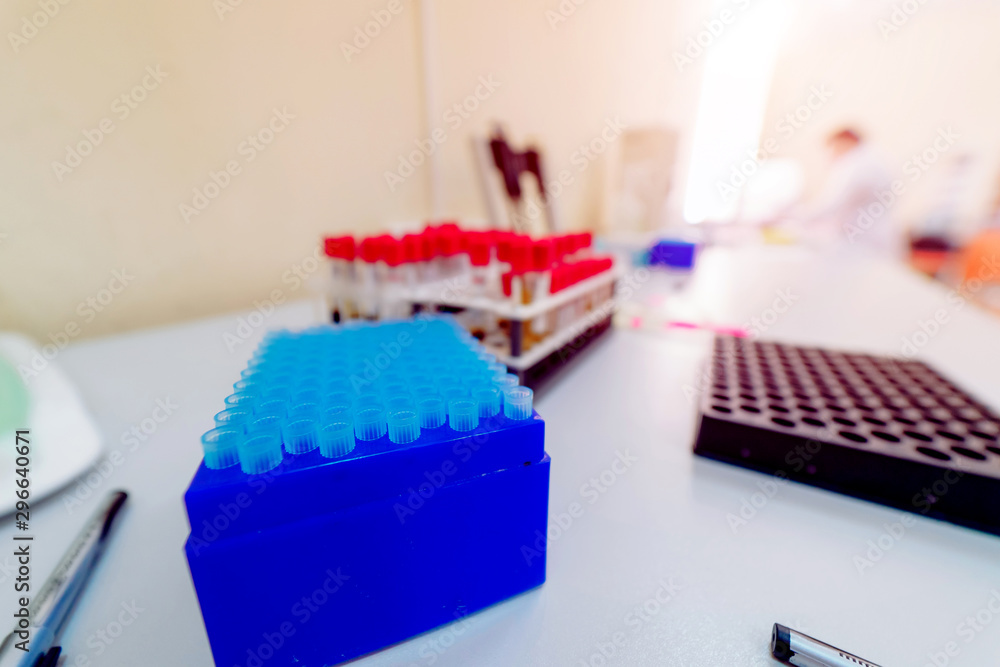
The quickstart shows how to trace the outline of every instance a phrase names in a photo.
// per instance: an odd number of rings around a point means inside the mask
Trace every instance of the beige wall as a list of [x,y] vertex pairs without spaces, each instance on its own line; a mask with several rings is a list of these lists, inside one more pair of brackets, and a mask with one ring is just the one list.
[[[825,85],[834,95],[788,139],[782,139],[779,155],[801,160],[806,170],[808,192],[815,194],[823,180],[826,157],[822,151],[825,134],[845,123],[860,127],[883,156],[886,167],[908,185],[894,211],[897,221],[905,225],[921,218],[936,199],[948,170],[948,160],[961,151],[974,155],[973,171],[961,206],[965,231],[978,225],[996,192],[1000,166],[1000,93],[994,81],[1000,69],[1000,45],[995,36],[1000,20],[1000,5],[974,0],[928,0],[911,16],[896,14],[896,25],[891,23],[893,7],[903,3],[881,2],[801,3],[775,73],[765,133],[775,135],[775,124],[805,101],[812,85]],[[914,182],[904,171],[907,160],[931,146],[938,129],[950,126],[960,135],[956,144]]]
[[[60,11],[23,44],[0,43],[0,84],[6,93],[0,116],[0,328],[23,330],[41,338],[68,328],[80,338],[244,308],[278,290],[285,297],[301,294],[293,268],[308,266],[321,234],[339,231],[372,232],[393,221],[426,219],[432,209],[426,164],[391,193],[383,175],[433,127],[440,126],[449,133],[439,155],[441,212],[464,217],[485,217],[468,143],[469,132],[486,130],[493,120],[505,120],[514,141],[542,137],[553,171],[569,167],[573,151],[599,134],[607,118],[619,117],[628,125],[685,122],[693,108],[698,68],[679,74],[673,64],[670,45],[684,37],[683,23],[673,20],[675,1],[587,2],[553,29],[546,11],[558,11],[558,0],[479,3],[444,0],[433,2],[430,124],[422,91],[421,6],[408,0],[377,37],[348,63],[339,46],[390,0],[268,2],[244,0],[220,16],[217,7],[228,0],[174,0],[170,2],[55,1]],[[602,166],[595,164],[576,176],[559,203],[573,227],[593,223],[599,203]],[[240,170],[204,211],[186,221],[178,206],[193,203],[193,188],[205,186],[231,160]],[[56,174],[52,165],[104,119],[113,130],[71,173]],[[456,129],[443,118],[447,108],[474,92],[480,76],[491,76],[502,84]],[[263,152],[239,151],[247,137],[267,127],[275,107],[296,116]],[[20,32],[22,19],[52,0],[8,0],[0,10],[2,32]],[[159,67],[166,75],[127,115],[116,99],[142,83],[147,67]],[[113,272],[124,271],[125,288]]]
[[[276,288],[290,294],[296,279],[284,273],[313,253],[322,232],[372,227],[384,218],[415,215],[426,206],[426,190],[414,183],[388,198],[380,172],[397,148],[421,132],[417,15],[409,5],[349,64],[338,46],[386,2],[245,2],[219,17],[210,0],[160,2],[71,1],[16,54],[8,43],[0,44],[0,75],[6,95],[0,112],[3,152],[0,161],[0,232],[0,310],[4,328],[23,329],[41,338],[75,323],[82,337],[198,316],[222,310],[244,309]],[[51,164],[107,117],[115,129],[60,183]],[[186,222],[178,209],[233,159],[241,170],[203,212]],[[142,82],[146,66],[159,66],[167,75],[126,118],[114,100]],[[262,152],[239,148],[248,136],[266,128],[276,107],[295,116]],[[39,9],[34,1],[5,2],[0,18],[4,31],[18,28],[20,17]],[[105,307],[115,269],[134,277]]]

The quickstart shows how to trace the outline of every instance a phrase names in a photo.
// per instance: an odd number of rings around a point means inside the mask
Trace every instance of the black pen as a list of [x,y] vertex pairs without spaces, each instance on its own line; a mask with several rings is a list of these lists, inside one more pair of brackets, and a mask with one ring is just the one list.
[[[71,545],[53,572],[39,591],[31,600],[28,609],[28,628],[17,628],[0,643],[0,667],[50,667],[56,665],[61,651],[55,644],[61,630],[105,547],[112,525],[128,496],[124,491],[114,491],[108,495]],[[28,639],[28,651],[23,651],[15,645]]]

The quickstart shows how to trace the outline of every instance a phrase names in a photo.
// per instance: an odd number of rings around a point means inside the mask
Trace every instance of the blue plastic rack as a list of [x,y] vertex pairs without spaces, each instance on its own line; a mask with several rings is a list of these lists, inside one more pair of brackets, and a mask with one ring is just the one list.
[[216,664],[243,667],[283,666],[318,667],[339,663],[394,644],[544,583],[549,461],[544,449],[544,423],[532,409],[532,395],[470,336],[447,318],[419,317],[403,322],[364,323],[269,333],[241,375],[211,431],[203,435],[204,460],[184,497],[192,530],[185,549]]

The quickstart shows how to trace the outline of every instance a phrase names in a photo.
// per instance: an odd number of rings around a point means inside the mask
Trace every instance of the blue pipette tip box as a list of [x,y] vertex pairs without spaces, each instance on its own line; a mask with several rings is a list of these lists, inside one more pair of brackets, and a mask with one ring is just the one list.
[[649,249],[648,262],[651,266],[661,266],[677,270],[688,270],[693,268],[695,260],[697,245],[686,241],[670,239],[661,239]]
[[[413,320],[318,327],[299,332],[275,332],[266,337],[216,416],[216,427],[203,436],[205,457],[184,497],[191,530],[185,549],[215,661],[217,665],[319,667],[340,663],[400,642],[541,585],[545,579],[549,458],[544,450],[544,424],[518,387],[511,388],[478,343],[447,318],[419,316]],[[518,408],[504,410],[505,393]]]

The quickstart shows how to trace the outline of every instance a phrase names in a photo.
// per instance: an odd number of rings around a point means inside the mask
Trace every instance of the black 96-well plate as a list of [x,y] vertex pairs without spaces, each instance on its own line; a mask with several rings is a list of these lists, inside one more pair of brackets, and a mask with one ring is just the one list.
[[1000,417],[922,362],[719,336],[715,341],[708,383],[702,393],[700,426],[694,449],[696,454],[1000,535]]

